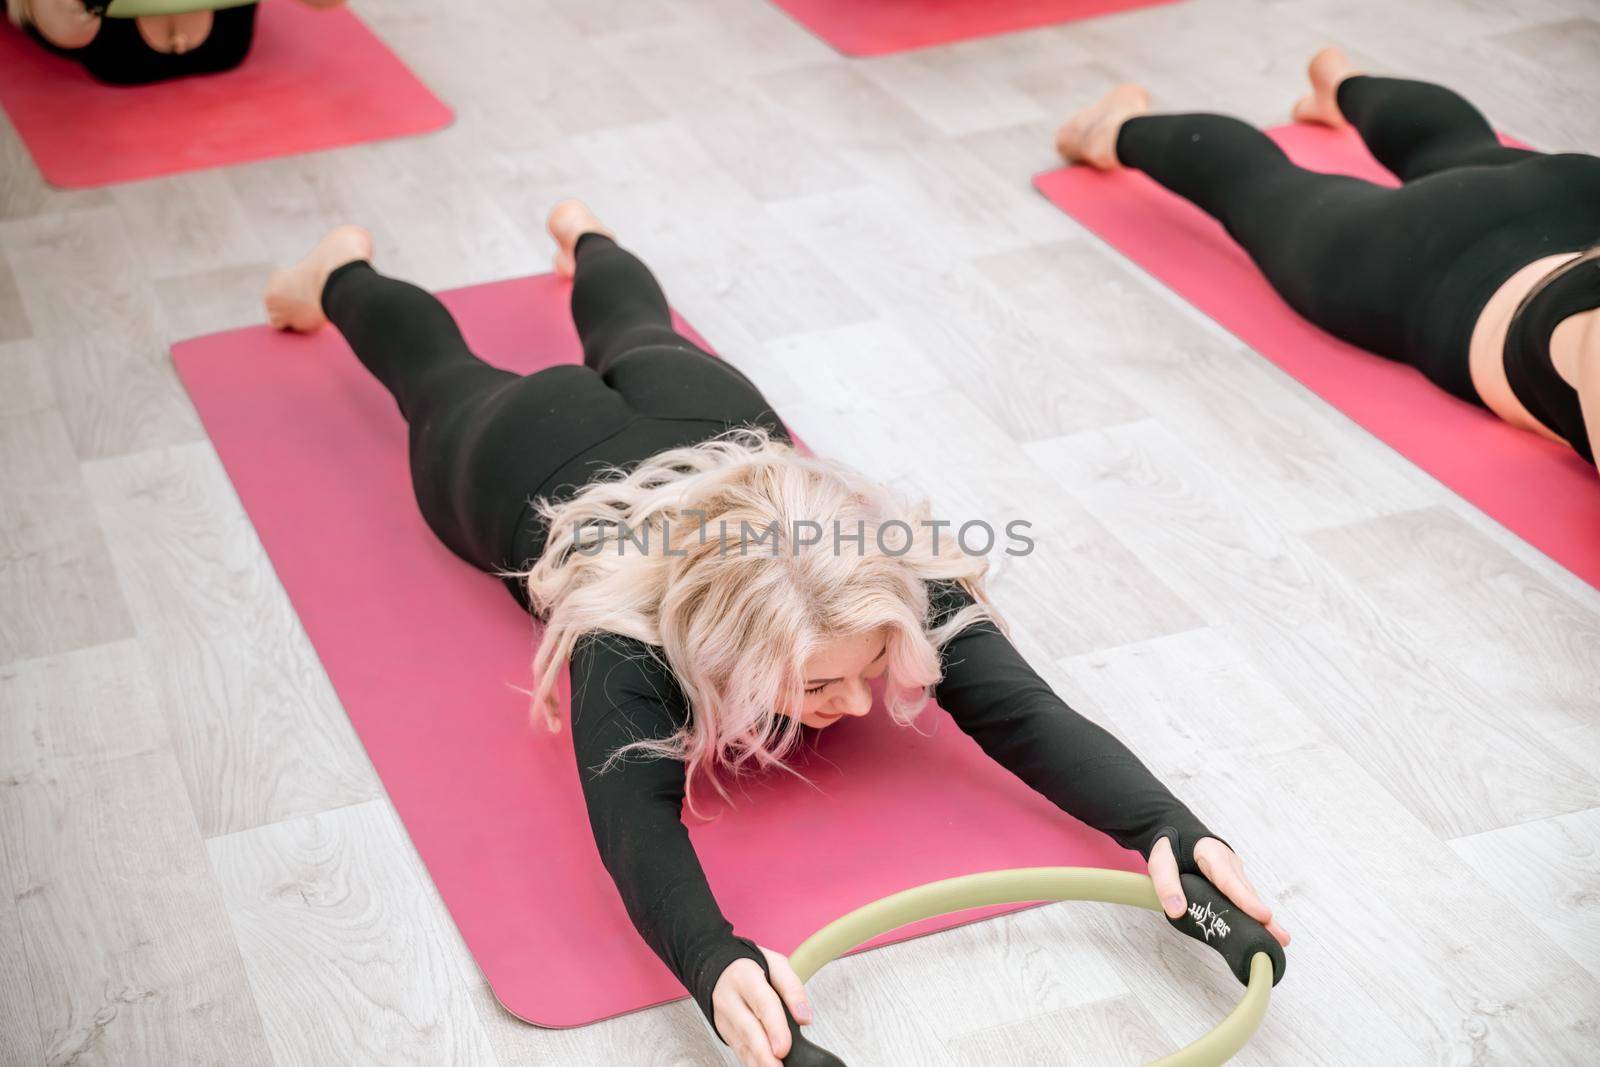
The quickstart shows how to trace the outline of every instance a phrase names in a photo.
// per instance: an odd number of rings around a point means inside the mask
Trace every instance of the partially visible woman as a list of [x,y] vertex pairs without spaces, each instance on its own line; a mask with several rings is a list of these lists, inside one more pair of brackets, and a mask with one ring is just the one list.
[[[3,0],[10,20],[50,51],[80,62],[91,76],[107,84],[128,85],[146,84],[190,75],[216,73],[234,69],[243,62],[253,42],[257,3],[251,3],[218,9],[126,18],[108,16],[109,0]],[[309,6],[321,9],[336,6],[344,0],[299,0]]]
[[1057,133],[1056,147],[1066,160],[1106,170],[1125,165],[1139,170],[1218,219],[1292,308],[1331,334],[1383,357],[1411,364],[1442,390],[1491,411],[1509,424],[1569,446],[1591,464],[1600,445],[1600,157],[1579,153],[1543,153],[1502,145],[1483,115],[1450,89],[1417,81],[1360,74],[1336,47],[1315,55],[1308,69],[1312,91],[1293,109],[1296,120],[1356,129],[1374,157],[1404,183],[1399,188],[1299,168],[1270,138],[1239,120],[1211,113],[1149,114],[1148,95],[1138,84],[1121,85],[1068,120]]

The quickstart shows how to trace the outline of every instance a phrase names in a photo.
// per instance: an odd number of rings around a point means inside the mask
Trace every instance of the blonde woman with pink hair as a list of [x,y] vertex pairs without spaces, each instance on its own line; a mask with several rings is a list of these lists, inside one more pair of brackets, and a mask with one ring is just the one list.
[[504,580],[514,597],[547,623],[534,663],[535,710],[552,730],[560,728],[553,691],[563,668],[572,678],[571,732],[597,848],[638,931],[694,997],[708,1020],[748,1067],[774,1067],[792,1046],[784,1007],[803,1025],[812,1019],[804,988],[783,956],[736,935],[718,907],[681,819],[684,800],[746,770],[781,769],[804,734],[870,712],[872,680],[884,677],[888,715],[908,725],[931,694],[990,756],[1063,809],[1145,856],[1169,917],[1184,913],[1179,871],[1203,874],[1286,945],[1289,938],[1245,878],[1239,860],[1118,741],[1063,703],[1010,645],[984,592],[985,561],[937,534],[926,510],[837,463],[797,452],[783,423],[746,376],[677,333],[657,281],[580,203],[566,200],[550,213],[558,271],[573,278],[572,309],[585,360],[521,376],[487,365],[469,351],[446,309],[428,293],[373,270],[371,237],[357,227],[336,228],[298,265],[273,275],[264,298],[274,326],[305,331],[332,320],[365,366],[390,390],[409,425],[413,485],[422,514],[440,540],[469,563]]

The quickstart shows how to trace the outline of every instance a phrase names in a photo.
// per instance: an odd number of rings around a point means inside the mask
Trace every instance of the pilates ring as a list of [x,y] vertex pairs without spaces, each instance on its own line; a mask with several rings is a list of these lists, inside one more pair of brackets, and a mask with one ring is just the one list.
[[[865,905],[820,929],[790,954],[789,961],[802,982],[856,946],[905,925],[970,908],[1037,901],[1079,900],[1127,905],[1162,912],[1152,880],[1146,875],[1098,868],[1042,867],[993,871],[939,881],[908,889]],[[1258,922],[1243,913],[1203,877],[1186,873],[1181,878],[1189,910],[1182,919],[1167,922],[1218,951],[1247,989],[1241,1001],[1214,1029],[1174,1052],[1151,1062],[1147,1067],[1218,1067],[1242,1049],[1264,1018],[1272,988],[1284,971],[1284,955],[1276,940]],[[843,1060],[807,1039],[790,1016],[791,1052],[784,1060],[786,1067],[844,1067]]]
[[247,5],[257,0],[113,0],[99,5],[105,18],[130,18],[182,14],[205,10],[212,11]]

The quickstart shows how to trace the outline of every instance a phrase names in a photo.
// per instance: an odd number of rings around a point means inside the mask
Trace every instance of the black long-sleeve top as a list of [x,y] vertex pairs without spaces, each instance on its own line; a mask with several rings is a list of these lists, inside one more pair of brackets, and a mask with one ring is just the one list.
[[[737,958],[763,962],[754,943],[737,936],[717,904],[681,818],[687,776],[681,761],[631,755],[605,766],[615,750],[636,740],[666,738],[682,727],[690,713],[685,697],[657,649],[638,640],[596,631],[579,641],[572,659],[572,735],[591,824],[599,852],[639,933],[694,997],[708,1020],[714,1020],[710,997],[721,973]],[[1156,840],[1170,835],[1182,865],[1208,830],[1122,743],[1063,703],[991,622],[981,621],[963,629],[940,650],[944,675],[933,691],[936,700],[988,755],[1065,811],[1147,857]],[[958,583],[930,585],[930,622],[935,625],[974,601]]]

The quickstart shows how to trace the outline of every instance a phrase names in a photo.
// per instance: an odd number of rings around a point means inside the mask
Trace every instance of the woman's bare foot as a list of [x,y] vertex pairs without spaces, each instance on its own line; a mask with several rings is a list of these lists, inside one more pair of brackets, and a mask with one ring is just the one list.
[[1348,57],[1336,46],[1328,46],[1317,53],[1309,63],[1308,73],[1313,92],[1301,98],[1292,109],[1292,119],[1297,122],[1321,124],[1334,128],[1341,128],[1348,125],[1338,106],[1336,93],[1341,82],[1356,72]]
[[597,232],[615,239],[615,234],[604,226],[586,205],[574,198],[558,202],[551,210],[547,220],[547,229],[556,242],[558,247],[554,260],[554,270],[563,277],[571,278],[575,272],[575,244],[584,233]]
[[1125,83],[1112,89],[1098,101],[1080,110],[1058,129],[1055,144],[1059,153],[1068,163],[1085,163],[1100,170],[1110,170],[1121,165],[1116,156],[1116,144],[1122,125],[1128,119],[1149,111],[1149,93],[1137,83]]
[[357,260],[370,260],[373,254],[373,240],[369,232],[355,225],[344,225],[331,230],[305,257],[292,267],[277,270],[271,275],[264,294],[264,302],[269,323],[275,328],[304,332],[314,331],[327,321],[321,305],[322,291],[328,277],[338,267]]
[[134,20],[140,36],[151,49],[158,52],[182,55],[200,46],[209,36],[213,27],[213,12],[208,9],[167,15],[141,16]]

